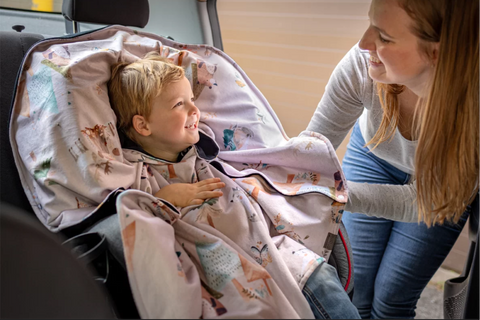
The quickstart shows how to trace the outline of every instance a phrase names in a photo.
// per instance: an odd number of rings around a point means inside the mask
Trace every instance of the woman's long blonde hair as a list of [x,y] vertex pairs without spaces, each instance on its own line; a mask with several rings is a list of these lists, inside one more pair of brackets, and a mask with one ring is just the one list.
[[[413,20],[412,30],[420,40],[420,50],[427,52],[428,45],[435,41],[440,43],[438,58],[428,97],[418,102],[414,123],[414,135],[418,142],[415,158],[415,168],[419,221],[423,219],[427,225],[438,223],[442,224],[447,219],[456,223],[466,208],[473,200],[478,191],[479,169],[479,1],[473,0],[398,0],[400,5]],[[366,144],[379,144],[391,138],[395,132],[400,116],[397,96],[405,89],[401,85],[377,83],[377,90],[384,113],[381,124],[374,137]]]

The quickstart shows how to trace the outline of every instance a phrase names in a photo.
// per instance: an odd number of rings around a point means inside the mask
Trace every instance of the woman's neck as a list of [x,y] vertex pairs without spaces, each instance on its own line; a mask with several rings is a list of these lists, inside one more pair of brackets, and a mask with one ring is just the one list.
[[415,93],[406,87],[402,93],[398,95],[398,100],[399,106],[400,116],[398,124],[398,129],[404,138],[408,140],[414,140],[414,133],[415,131],[413,126],[415,115],[417,111],[419,97]]

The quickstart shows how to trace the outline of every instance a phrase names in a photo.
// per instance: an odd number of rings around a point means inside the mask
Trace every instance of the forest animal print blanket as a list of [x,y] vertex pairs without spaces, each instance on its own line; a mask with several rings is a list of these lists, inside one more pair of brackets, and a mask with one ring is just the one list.
[[[334,150],[328,140],[316,133],[304,132],[295,138],[288,138],[273,110],[260,92],[236,63],[222,51],[206,45],[188,45],[120,26],[113,26],[75,37],[46,40],[37,44],[28,52],[19,75],[10,126],[10,138],[15,159],[26,194],[36,214],[46,227],[55,232],[76,224],[95,213],[106,199],[123,189],[116,202],[127,260],[128,272],[136,303],[142,317],[266,317],[311,318],[312,314],[300,291],[309,275],[323,259],[328,259],[347,198],[345,180]],[[192,148],[186,162],[191,161],[188,171],[183,163],[167,163],[138,151],[122,148],[115,125],[116,117],[110,106],[106,84],[110,76],[110,66],[120,60],[133,61],[154,50],[185,69],[201,113],[202,140],[209,141],[209,147]],[[151,196],[165,183],[194,181],[211,175],[226,177],[231,180],[222,199],[195,208],[177,209],[164,200]],[[245,236],[238,240],[235,231]]]

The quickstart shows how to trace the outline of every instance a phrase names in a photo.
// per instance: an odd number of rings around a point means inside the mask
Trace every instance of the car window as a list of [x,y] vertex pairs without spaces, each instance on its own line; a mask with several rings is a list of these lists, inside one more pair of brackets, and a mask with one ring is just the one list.
[[[21,25],[26,28],[21,32],[35,33],[42,34],[45,38],[61,36],[66,34],[65,18],[60,13],[51,13],[31,11],[22,11],[11,9],[0,9],[0,31],[13,31],[12,26],[17,25]],[[82,24],[80,26],[80,30],[83,31],[95,29],[100,27],[103,25],[91,24]]]
[[0,6],[4,8],[8,8],[24,10],[32,11],[51,12],[61,13],[61,11],[63,0],[1,0]]
[[[198,44],[209,43],[204,34],[205,24],[202,20],[202,16],[201,12],[205,3],[194,0],[149,0],[150,16],[149,21],[145,28],[137,28],[133,27],[133,29],[141,30],[163,36],[168,36],[178,41],[185,43]],[[67,35],[66,23],[71,24],[61,15],[62,0],[1,0],[0,5],[0,31],[12,31],[12,26],[17,25],[21,25],[26,28],[22,32],[37,33],[42,35],[46,38]],[[106,25],[87,23],[80,23],[80,32],[97,29]]]

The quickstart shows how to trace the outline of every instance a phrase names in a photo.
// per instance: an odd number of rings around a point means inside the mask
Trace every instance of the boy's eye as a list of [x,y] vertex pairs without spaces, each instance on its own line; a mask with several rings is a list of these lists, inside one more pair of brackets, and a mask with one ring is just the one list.
[[184,103],[180,101],[179,103],[178,101],[178,103],[174,105],[174,108],[182,105]]

